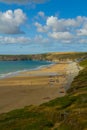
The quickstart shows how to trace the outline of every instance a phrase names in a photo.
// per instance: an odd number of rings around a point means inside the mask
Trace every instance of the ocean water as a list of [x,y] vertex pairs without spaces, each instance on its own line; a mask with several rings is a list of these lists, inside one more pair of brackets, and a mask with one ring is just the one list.
[[47,66],[53,64],[52,62],[44,61],[33,61],[27,60],[25,61],[0,61],[0,78],[6,77],[9,76],[18,74],[20,72],[30,70],[37,69],[41,67]]

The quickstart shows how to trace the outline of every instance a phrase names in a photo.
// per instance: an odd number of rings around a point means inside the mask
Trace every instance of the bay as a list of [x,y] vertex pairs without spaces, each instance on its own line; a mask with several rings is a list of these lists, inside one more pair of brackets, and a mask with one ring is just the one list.
[[23,61],[0,61],[0,77],[4,77],[12,74],[16,74],[22,71],[33,70],[33,69],[37,69],[41,67],[48,66],[52,64],[52,62],[44,61],[36,61],[27,60]]

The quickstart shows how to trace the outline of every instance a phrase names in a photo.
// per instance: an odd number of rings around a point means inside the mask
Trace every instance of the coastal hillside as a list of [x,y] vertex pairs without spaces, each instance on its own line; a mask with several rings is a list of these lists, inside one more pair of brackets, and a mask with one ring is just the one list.
[[26,106],[25,108],[12,111],[8,113],[2,114],[0,116],[0,130],[87,130],[87,60],[84,60],[79,63],[83,68],[79,73],[80,74],[76,77],[75,78],[71,85],[70,89],[68,89],[67,94],[63,97],[57,98],[49,102],[43,104],[39,106]]
[[87,52],[82,53],[84,52],[80,53],[82,52],[78,53],[80,52],[61,52],[59,53],[51,53],[43,54],[39,54],[35,55],[37,54],[33,55],[0,55],[0,60],[5,60],[6,61],[11,60],[9,61],[15,60],[13,61],[20,60],[44,60],[55,61],[59,61],[62,60],[60,61],[65,60],[76,60],[77,58],[77,60],[85,58],[87,58]]

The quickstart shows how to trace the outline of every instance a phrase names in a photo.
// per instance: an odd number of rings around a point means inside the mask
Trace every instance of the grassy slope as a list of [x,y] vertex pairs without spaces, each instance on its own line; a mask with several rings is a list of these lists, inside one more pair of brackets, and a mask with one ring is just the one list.
[[72,84],[70,89],[68,91],[67,95],[63,97],[59,98],[58,98],[47,103],[45,103],[39,106],[30,106],[26,107],[23,109],[15,110],[5,114],[1,114],[0,117],[0,130],[87,130],[87,60],[82,62],[81,61],[80,65],[85,67],[74,80]]

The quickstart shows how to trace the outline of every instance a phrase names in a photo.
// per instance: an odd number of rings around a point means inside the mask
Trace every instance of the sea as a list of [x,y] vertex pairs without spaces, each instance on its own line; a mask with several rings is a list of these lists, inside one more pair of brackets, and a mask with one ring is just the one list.
[[54,64],[52,62],[48,61],[35,61],[37,60],[33,61],[29,60],[26,60],[22,61],[0,61],[0,79],[7,77],[8,77],[12,76],[17,75],[21,72],[29,71],[37,69],[48,66]]

